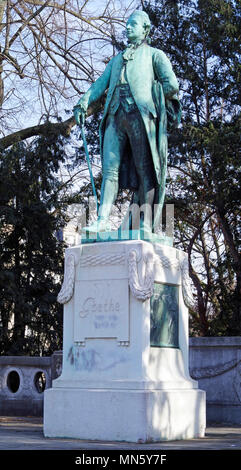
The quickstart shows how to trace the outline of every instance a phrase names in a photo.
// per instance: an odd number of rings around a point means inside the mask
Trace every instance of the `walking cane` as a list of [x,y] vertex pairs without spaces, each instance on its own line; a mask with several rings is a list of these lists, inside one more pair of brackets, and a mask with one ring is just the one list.
[[80,127],[81,127],[81,133],[80,137],[81,137],[83,141],[86,158],[87,163],[91,180],[92,187],[94,196],[96,201],[97,211],[98,213],[98,202],[96,190],[94,180],[91,166],[89,153],[86,139],[84,131],[84,124],[82,123]]

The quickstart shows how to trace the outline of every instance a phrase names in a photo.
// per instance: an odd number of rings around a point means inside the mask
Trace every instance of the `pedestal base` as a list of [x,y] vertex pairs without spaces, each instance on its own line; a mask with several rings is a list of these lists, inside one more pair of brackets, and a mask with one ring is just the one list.
[[44,418],[45,416],[44,431],[46,437],[62,437],[77,438],[85,440],[117,441],[136,442],[140,443],[187,439],[204,437],[205,427],[205,392],[198,390],[132,390],[104,389],[100,390],[90,389],[78,389],[64,388],[62,389],[51,389],[46,391]]
[[53,381],[53,389],[45,390],[44,405],[44,432],[46,437],[65,437],[89,440],[143,442],[203,437],[205,428],[205,392],[199,390],[197,382],[191,379],[188,368],[188,311],[184,302],[187,292],[186,271],[183,267],[183,253],[170,246],[139,240],[114,242],[87,244],[69,249],[66,254],[65,267],[65,280],[58,300],[65,304],[64,321],[63,369],[60,377]]

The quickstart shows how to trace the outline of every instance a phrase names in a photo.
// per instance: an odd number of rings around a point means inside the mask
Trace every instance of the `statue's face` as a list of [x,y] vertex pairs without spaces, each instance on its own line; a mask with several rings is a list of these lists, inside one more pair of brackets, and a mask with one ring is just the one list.
[[140,40],[144,40],[146,33],[144,26],[143,19],[139,16],[134,14],[132,15],[131,15],[126,24],[126,33],[127,37],[130,42],[134,42]]

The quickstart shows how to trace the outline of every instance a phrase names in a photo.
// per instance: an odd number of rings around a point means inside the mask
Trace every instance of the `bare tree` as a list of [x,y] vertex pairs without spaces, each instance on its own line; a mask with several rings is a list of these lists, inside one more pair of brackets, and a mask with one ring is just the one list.
[[85,91],[87,86],[96,79],[113,53],[112,38],[115,31],[125,23],[127,17],[136,5],[136,1],[118,0],[104,0],[97,2],[93,0],[60,0],[56,1],[48,0],[0,0],[0,106],[1,110],[0,123],[0,131],[2,135],[0,145],[2,149],[20,140],[49,131],[67,135],[75,123],[72,117],[61,123],[56,122],[56,116],[64,116],[64,109],[70,109],[76,103],[77,97]]

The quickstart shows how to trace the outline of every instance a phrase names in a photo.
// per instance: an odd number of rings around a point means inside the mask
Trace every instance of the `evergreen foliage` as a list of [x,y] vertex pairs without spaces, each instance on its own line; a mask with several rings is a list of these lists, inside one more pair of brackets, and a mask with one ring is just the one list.
[[61,348],[62,334],[62,307],[56,301],[57,294],[61,287],[63,268],[63,244],[56,236],[64,223],[62,212],[65,206],[60,196],[61,185],[57,177],[57,173],[60,164],[65,159],[62,142],[50,137],[40,138],[31,144],[21,143],[4,152],[0,157],[0,169],[1,173],[0,190],[0,262],[1,266],[0,275],[0,354],[11,355],[43,355],[50,354],[55,350]]

